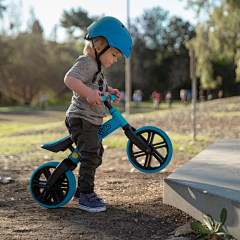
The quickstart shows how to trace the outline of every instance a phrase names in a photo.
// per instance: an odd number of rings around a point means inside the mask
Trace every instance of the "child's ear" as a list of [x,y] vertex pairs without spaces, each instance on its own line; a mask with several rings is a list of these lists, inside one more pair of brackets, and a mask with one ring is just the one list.
[[101,53],[102,47],[100,44],[95,47],[97,52],[99,53],[100,51]]

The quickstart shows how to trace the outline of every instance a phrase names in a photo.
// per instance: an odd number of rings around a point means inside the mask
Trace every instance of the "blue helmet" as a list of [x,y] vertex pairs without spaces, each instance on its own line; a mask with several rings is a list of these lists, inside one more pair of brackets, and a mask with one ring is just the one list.
[[127,59],[130,55],[132,48],[132,40],[130,34],[124,25],[117,19],[113,17],[107,16],[105,16],[95,21],[87,28],[88,34],[89,35],[84,37],[89,40],[93,38],[101,36],[107,39],[109,46],[112,47],[116,48],[124,54]]

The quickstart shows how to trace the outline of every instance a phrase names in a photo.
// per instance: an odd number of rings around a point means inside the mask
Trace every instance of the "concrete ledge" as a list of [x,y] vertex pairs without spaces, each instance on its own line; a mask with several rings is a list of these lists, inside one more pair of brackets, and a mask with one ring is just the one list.
[[202,221],[203,214],[211,214],[214,220],[219,222],[222,208],[227,208],[227,219],[225,223],[225,227],[229,233],[237,239],[240,239],[240,139],[219,139],[203,151],[176,171],[167,177],[164,181],[164,194],[163,201],[164,203],[175,207],[187,213],[196,219]]

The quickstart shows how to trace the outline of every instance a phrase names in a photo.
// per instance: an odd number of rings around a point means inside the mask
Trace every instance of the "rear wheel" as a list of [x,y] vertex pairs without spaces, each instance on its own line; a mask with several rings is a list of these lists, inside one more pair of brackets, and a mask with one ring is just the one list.
[[33,173],[30,180],[30,191],[35,201],[40,205],[47,208],[57,208],[67,203],[72,197],[74,193],[76,186],[76,181],[73,172],[69,170],[59,177],[55,184],[51,190],[47,190],[45,187],[47,181],[53,172],[56,168],[60,162],[50,162],[45,164],[44,164],[37,168]]
[[152,173],[157,172],[165,168],[169,163],[172,157],[172,145],[170,140],[166,133],[160,129],[155,127],[149,126],[145,126],[135,131],[135,134],[145,142],[151,149],[150,153],[146,153],[140,149],[129,139],[127,146],[127,151],[128,157],[132,165],[139,170],[146,173]]

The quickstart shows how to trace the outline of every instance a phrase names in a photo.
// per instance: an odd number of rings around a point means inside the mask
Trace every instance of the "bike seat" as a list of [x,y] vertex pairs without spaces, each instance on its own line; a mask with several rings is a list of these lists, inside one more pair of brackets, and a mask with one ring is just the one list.
[[57,141],[52,142],[48,143],[45,143],[41,145],[41,148],[52,151],[53,152],[65,151],[68,147],[72,145],[73,143],[72,138],[71,140],[70,135],[67,136]]

